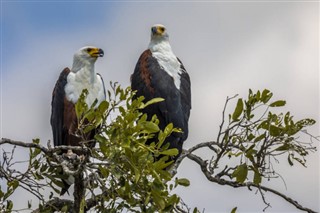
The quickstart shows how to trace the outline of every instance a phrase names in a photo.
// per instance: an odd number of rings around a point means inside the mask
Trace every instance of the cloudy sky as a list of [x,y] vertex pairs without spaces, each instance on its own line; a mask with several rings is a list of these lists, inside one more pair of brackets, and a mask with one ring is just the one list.
[[[289,111],[298,119],[309,117],[319,120],[319,3],[315,1],[245,1],[167,2],[127,1],[123,2],[103,1],[26,1],[2,0],[1,6],[1,136],[17,140],[28,141],[38,137],[45,143],[52,138],[49,122],[51,95],[55,82],[64,67],[71,66],[74,52],[84,45],[94,45],[105,50],[105,57],[98,60],[96,64],[97,71],[103,75],[105,82],[117,81],[125,87],[129,85],[129,79],[139,55],[147,48],[150,35],[150,26],[156,23],[163,23],[167,28],[173,50],[183,62],[191,77],[193,106],[190,121],[190,132],[185,148],[215,138],[217,133],[225,98],[237,94],[244,97],[250,87],[254,90],[268,88],[275,94],[275,98],[288,100],[284,111]],[[265,207],[260,196],[245,189],[235,189],[207,183],[197,166],[187,159],[181,166],[178,175],[191,179],[191,187],[178,189],[177,192],[190,207],[197,207],[208,212],[229,212],[234,206],[238,206],[238,212],[260,212]],[[278,166],[281,170],[281,174],[286,181],[287,190],[281,179],[267,184],[299,201],[303,205],[319,211],[319,151],[308,157],[308,169],[298,165],[294,168],[289,167],[286,162]],[[297,210],[279,198],[267,193],[267,200],[273,205],[266,212],[293,212]],[[26,203],[25,195],[21,194],[14,197],[20,207]],[[320,135],[318,123],[309,130],[315,135]],[[22,158],[27,155],[20,150],[18,157]]]

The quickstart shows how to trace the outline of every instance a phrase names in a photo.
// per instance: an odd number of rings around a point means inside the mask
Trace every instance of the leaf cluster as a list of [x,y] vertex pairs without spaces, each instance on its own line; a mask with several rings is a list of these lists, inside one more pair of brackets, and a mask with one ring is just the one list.
[[[174,131],[180,131],[169,124],[163,131],[158,128],[159,121],[155,115],[149,121],[146,114],[142,114],[141,110],[150,105],[164,100],[160,98],[155,98],[145,103],[143,97],[134,98],[135,94],[130,87],[123,89],[119,85],[110,83],[112,90],[108,92],[107,100],[98,105],[95,101],[89,108],[85,101],[88,91],[84,90],[75,106],[78,119],[78,130],[77,134],[83,137],[84,145],[87,141],[86,137],[87,133],[94,129],[100,129],[95,136],[96,148],[91,149],[85,146],[82,148],[89,150],[90,158],[89,162],[68,163],[67,168],[74,172],[80,168],[85,175],[85,186],[88,190],[84,204],[84,209],[93,209],[99,212],[120,212],[124,210],[135,212],[162,212],[172,211],[181,199],[170,191],[179,185],[188,186],[190,182],[185,178],[172,180],[172,176],[167,169],[173,162],[171,158],[178,154],[178,149],[168,149],[168,145],[163,144],[166,138]],[[38,154],[31,150],[31,155],[34,160],[30,163],[36,170],[34,178],[41,179],[45,177],[49,182],[51,188],[58,194],[62,185],[61,178],[69,178],[62,167],[53,165],[52,158],[47,156],[47,164],[40,164],[34,156]],[[70,206],[64,206],[63,211],[70,211]],[[47,206],[41,210],[52,210],[51,206]],[[47,167],[50,161],[51,166]],[[51,194],[50,199],[55,195]]]
[[[177,149],[168,149],[168,146],[162,146],[165,138],[171,134],[175,129],[171,123],[163,131],[158,128],[159,121],[154,115],[151,120],[147,120],[147,115],[141,113],[141,109],[164,100],[160,98],[153,99],[146,103],[142,102],[145,98],[141,97],[134,99],[134,92],[129,88],[123,89],[116,85],[112,85],[115,97],[109,99],[111,103],[106,101],[105,107],[103,108],[102,115],[110,114],[112,111],[117,113],[116,118],[109,123],[104,125],[100,132],[95,138],[99,145],[99,149],[95,149],[92,154],[92,158],[99,159],[99,162],[107,162],[107,166],[103,164],[99,165],[96,171],[96,175],[91,182],[92,189],[98,188],[102,189],[103,196],[100,201],[102,205],[96,206],[96,210],[101,212],[118,211],[125,209],[136,212],[140,212],[171,211],[175,205],[180,201],[176,194],[170,195],[169,191],[178,185],[176,184],[166,185],[172,178],[170,174],[166,169],[172,162],[169,158],[177,154]],[[154,157],[163,156],[157,162]],[[155,141],[150,144],[145,144],[150,140]],[[101,103],[97,108],[101,112]],[[178,181],[182,186],[184,182]]]
[[261,92],[259,90],[255,93],[249,89],[249,94],[246,100],[239,98],[233,113],[229,115],[229,120],[227,128],[223,133],[223,143],[228,144],[226,154],[230,157],[240,157],[241,163],[233,170],[232,177],[241,183],[245,182],[248,178],[248,173],[252,171],[253,175],[252,183],[260,184],[263,177],[268,178],[275,177],[276,173],[272,166],[272,159],[276,160],[278,155],[286,154],[289,164],[292,166],[295,161],[305,166],[305,157],[309,151],[315,150],[311,145],[299,142],[297,138],[296,134],[305,128],[314,124],[316,122],[312,119],[304,119],[295,121],[289,112],[285,113],[274,113],[271,109],[285,106],[286,101],[282,100],[271,101],[273,94],[267,88]]

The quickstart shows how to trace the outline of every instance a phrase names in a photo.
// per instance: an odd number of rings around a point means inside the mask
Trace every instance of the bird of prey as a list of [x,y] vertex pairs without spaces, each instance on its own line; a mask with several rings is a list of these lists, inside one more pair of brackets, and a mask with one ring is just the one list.
[[[91,106],[97,99],[97,106],[106,99],[105,88],[103,80],[101,76],[94,71],[95,63],[98,57],[102,57],[104,54],[103,50],[99,48],[91,46],[81,47],[74,55],[72,69],[65,68],[61,73],[56,83],[53,91],[51,104],[52,108],[50,121],[52,128],[54,145],[57,146],[63,145],[72,146],[79,146],[81,141],[88,140],[92,140],[96,132],[95,129],[88,133],[84,138],[76,134],[77,126],[78,123],[75,109],[75,105],[84,89],[88,89],[88,94],[85,101],[88,106]],[[65,193],[69,188],[70,184],[63,180],[65,187],[61,190],[61,195]],[[90,145],[94,147],[94,143]]]
[[169,148],[178,148],[179,154],[173,159],[175,160],[181,154],[183,143],[188,138],[188,123],[191,107],[191,89],[190,78],[182,62],[177,58],[173,52],[169,42],[169,36],[165,27],[159,23],[151,27],[151,40],[148,49],[143,52],[137,62],[134,72],[131,77],[131,85],[132,89],[137,91],[136,96],[144,96],[146,101],[159,97],[164,98],[164,101],[148,106],[142,111],[147,114],[149,119],[155,114],[159,120],[159,127],[163,130],[170,122],[175,126],[173,127],[181,128],[182,133],[173,132],[167,139],[164,144],[168,143],[170,144]]

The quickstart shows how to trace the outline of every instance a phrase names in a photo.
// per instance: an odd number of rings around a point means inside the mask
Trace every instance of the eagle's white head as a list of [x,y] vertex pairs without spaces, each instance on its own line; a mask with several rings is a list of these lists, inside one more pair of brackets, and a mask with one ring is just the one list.
[[168,34],[165,26],[161,24],[156,24],[151,27],[151,40],[168,40],[169,36]]
[[72,72],[76,72],[78,71],[82,68],[87,66],[90,67],[92,66],[93,67],[98,57],[103,57],[104,53],[105,52],[101,49],[93,46],[86,46],[81,48],[74,54],[73,65],[71,70]]
[[150,48],[151,52],[164,51],[171,51],[171,47],[169,43],[169,36],[168,34],[165,26],[161,24],[156,24],[151,27],[151,39],[149,45],[149,50]]
[[180,76],[182,71],[181,68],[181,63],[180,63],[175,55],[172,50],[169,41],[169,36],[168,34],[165,26],[161,24],[156,24],[151,27],[151,40],[149,44],[149,50],[151,51],[152,55],[157,61],[164,71],[168,73],[169,75],[173,77],[174,81],[175,84],[178,89],[180,89]]

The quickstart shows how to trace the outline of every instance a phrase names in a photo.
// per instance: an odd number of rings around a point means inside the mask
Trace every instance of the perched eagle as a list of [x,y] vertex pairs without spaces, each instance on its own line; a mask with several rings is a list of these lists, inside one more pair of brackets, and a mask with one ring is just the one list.
[[[69,68],[65,68],[61,73],[55,85],[53,92],[51,106],[52,104],[51,118],[50,122],[52,127],[54,144],[56,146],[63,145],[78,146],[81,141],[93,139],[96,131],[95,129],[90,132],[83,138],[76,134],[77,126],[77,119],[75,109],[75,105],[84,88],[88,90],[88,94],[86,98],[86,102],[90,107],[94,101],[97,100],[97,106],[106,99],[105,89],[103,80],[100,75],[95,73],[94,65],[98,57],[102,57],[104,54],[103,50],[92,46],[87,46],[82,48],[74,54],[73,63],[71,70]],[[66,187],[62,189],[61,194],[66,192],[70,185],[64,181]],[[94,142],[90,144],[94,147]]]
[[174,54],[169,43],[169,37],[165,27],[162,25],[158,24],[151,27],[151,40],[149,44],[149,48],[142,53],[136,65],[134,72],[131,77],[131,83],[132,89],[137,91],[136,97],[144,96],[146,101],[158,97],[164,98],[164,101],[146,107],[143,112],[150,118],[155,114],[159,120],[159,127],[163,130],[169,123],[173,123],[174,127],[181,128],[183,133],[173,133],[166,139],[165,143],[170,143],[169,148],[178,148],[179,154],[175,159],[181,154],[183,142],[188,138],[188,123],[191,106],[191,102],[190,79],[188,74],[182,63]]

